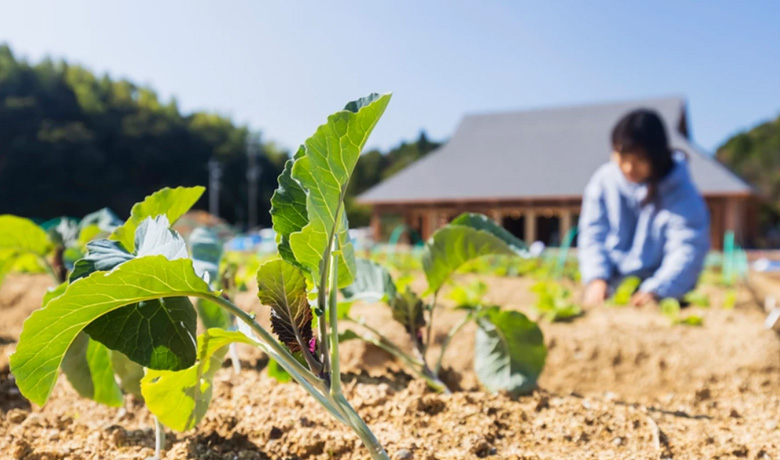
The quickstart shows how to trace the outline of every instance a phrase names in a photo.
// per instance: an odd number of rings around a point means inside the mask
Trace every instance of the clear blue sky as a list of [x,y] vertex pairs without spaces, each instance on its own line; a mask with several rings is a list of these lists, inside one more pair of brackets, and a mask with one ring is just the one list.
[[8,42],[17,54],[36,61],[45,55],[77,62],[97,71],[151,85],[166,98],[175,95],[184,110],[204,109],[218,111],[263,132],[265,137],[289,148],[303,141],[328,114],[341,108],[345,102],[373,91],[394,91],[394,98],[368,145],[384,148],[415,137],[421,128],[437,139],[449,137],[463,113],[541,107],[682,94],[688,98],[694,140],[707,149],[713,149],[731,134],[780,113],[780,2],[773,0],[739,1],[562,1],[542,2],[414,0],[374,1],[131,1],[23,1],[3,1],[0,17],[0,42]]

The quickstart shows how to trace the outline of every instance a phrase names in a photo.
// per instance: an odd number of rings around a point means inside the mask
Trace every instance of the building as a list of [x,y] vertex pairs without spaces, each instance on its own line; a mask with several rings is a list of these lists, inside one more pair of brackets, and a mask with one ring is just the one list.
[[714,248],[722,245],[724,233],[732,229],[741,243],[748,245],[754,236],[757,200],[753,189],[691,141],[685,102],[682,98],[665,98],[610,104],[589,105],[515,112],[468,115],[463,118],[451,139],[446,145],[369,190],[357,199],[360,203],[373,205],[372,225],[376,239],[386,238],[390,223],[405,223],[426,239],[438,228],[462,212],[479,212],[488,215],[525,241],[540,240],[553,245],[577,223],[583,191],[593,172],[608,159],[611,150],[609,138],[612,127],[622,115],[633,109],[643,107],[656,110],[665,121],[672,146],[687,153],[694,181],[705,198],[711,212],[711,235]]

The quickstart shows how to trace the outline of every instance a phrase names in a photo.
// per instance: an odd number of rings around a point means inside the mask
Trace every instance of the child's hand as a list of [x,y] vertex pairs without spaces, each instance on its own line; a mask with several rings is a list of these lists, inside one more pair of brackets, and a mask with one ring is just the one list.
[[639,291],[632,296],[630,303],[633,306],[638,307],[642,306],[651,301],[655,299],[654,293]]
[[602,305],[605,299],[606,299],[608,286],[605,280],[598,279],[590,282],[586,287],[583,298],[583,305],[587,307],[593,307]]

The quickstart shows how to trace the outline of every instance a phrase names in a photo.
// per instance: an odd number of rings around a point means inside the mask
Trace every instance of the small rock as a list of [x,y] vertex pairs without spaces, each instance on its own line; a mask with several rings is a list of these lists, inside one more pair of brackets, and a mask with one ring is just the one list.
[[22,440],[17,440],[14,444],[12,448],[12,454],[14,458],[20,460],[24,458],[27,454],[31,452],[32,450],[30,446],[26,441]]
[[6,414],[6,419],[9,423],[16,424],[22,423],[27,417],[27,413],[21,410],[17,409],[13,409]]
[[413,454],[410,450],[406,449],[399,449],[393,457],[394,460],[411,460],[415,459]]
[[546,396],[541,396],[535,407],[535,412],[539,412],[550,407],[549,402],[549,398]]
[[619,437],[615,437],[612,441],[613,444],[617,446],[621,446],[623,443],[623,438]]
[[765,425],[765,429],[769,431],[773,431],[777,429],[778,427],[778,422],[775,420],[768,420]]
[[729,416],[732,418],[739,418],[741,417],[739,413],[734,409],[733,408],[730,412]]
[[113,444],[117,447],[121,447],[127,443],[127,433],[124,428],[120,427],[115,427],[110,435],[110,439]]
[[282,437],[283,433],[281,429],[275,426],[273,426],[270,431],[269,434],[269,439],[273,440],[278,439]]
[[711,398],[711,392],[709,388],[704,388],[695,392],[695,401],[700,402],[705,401]]

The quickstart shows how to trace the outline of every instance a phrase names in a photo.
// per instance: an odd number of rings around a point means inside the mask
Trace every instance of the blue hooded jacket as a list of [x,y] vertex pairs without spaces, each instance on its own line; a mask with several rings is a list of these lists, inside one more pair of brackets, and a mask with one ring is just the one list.
[[652,293],[661,298],[681,298],[696,286],[709,246],[709,214],[704,201],[692,182],[684,155],[675,153],[673,169],[656,186],[656,199],[642,206],[641,202],[647,194],[647,185],[629,182],[614,161],[603,165],[595,172],[585,190],[579,224],[578,254],[582,280],[586,284],[595,279],[604,279],[613,287],[625,276],[637,276],[643,280],[639,290]]

